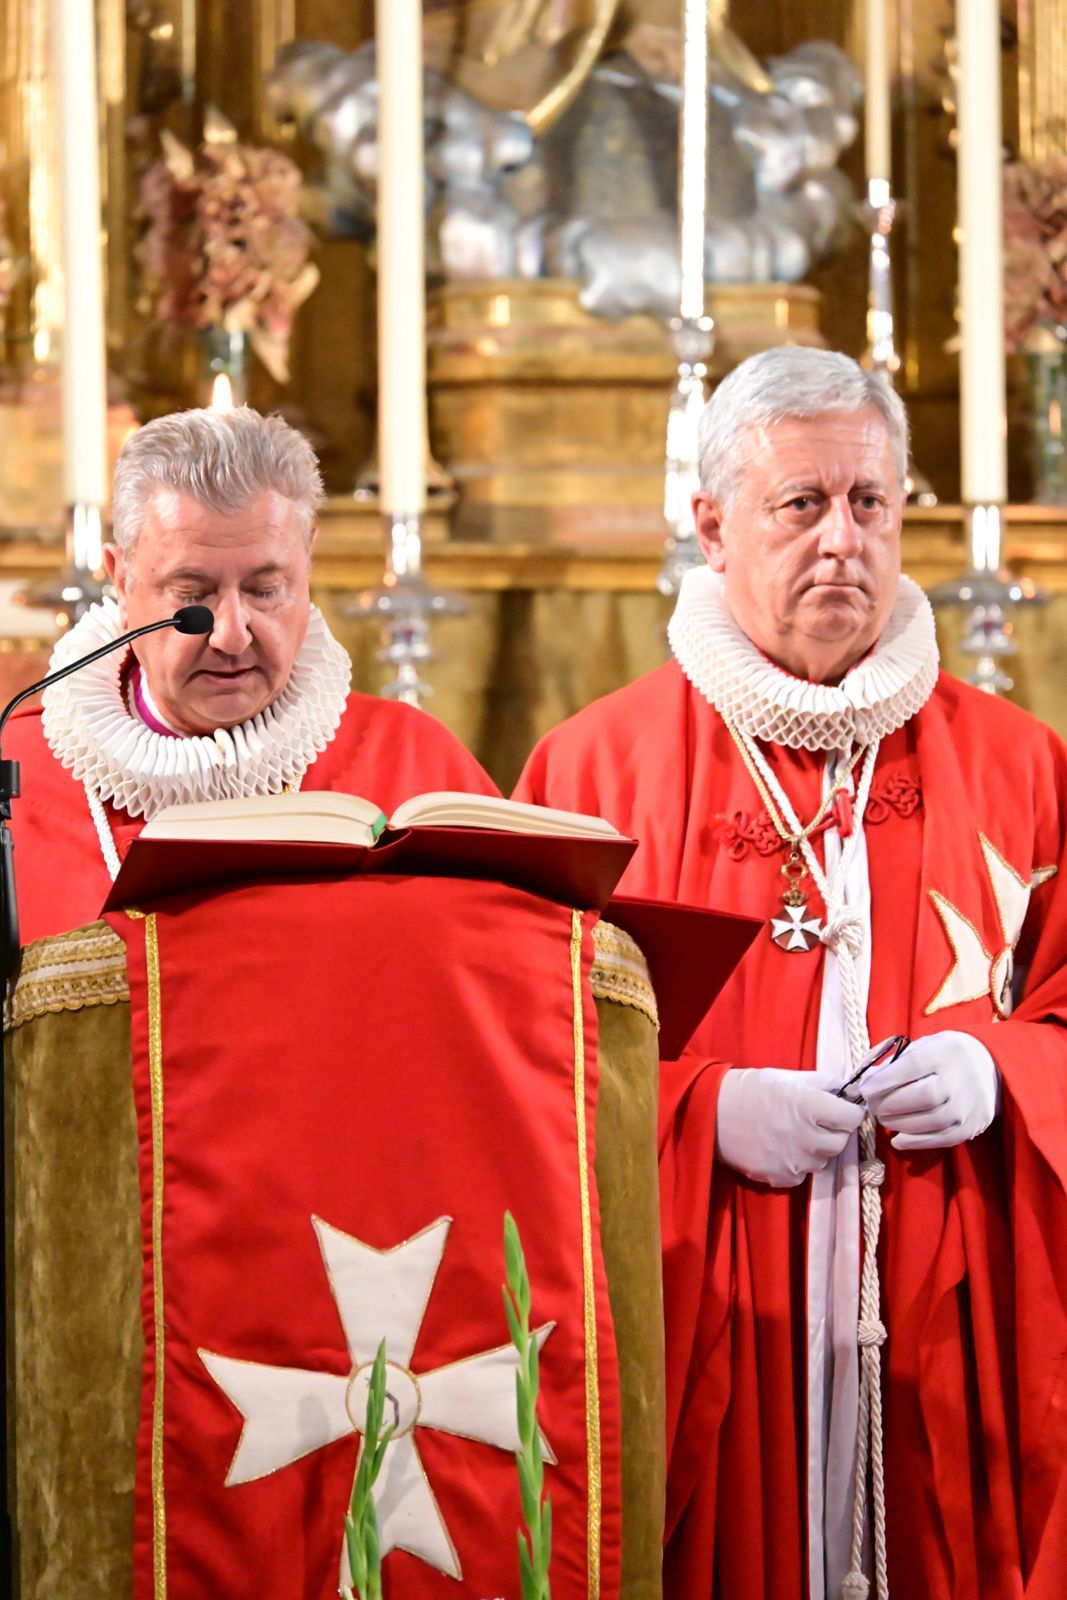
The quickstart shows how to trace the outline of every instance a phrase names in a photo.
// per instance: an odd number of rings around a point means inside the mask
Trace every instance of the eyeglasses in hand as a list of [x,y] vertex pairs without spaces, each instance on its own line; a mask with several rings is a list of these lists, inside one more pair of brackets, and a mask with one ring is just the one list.
[[870,1070],[896,1061],[912,1041],[905,1035],[895,1035],[887,1038],[872,1049],[849,1079],[834,1093],[836,1097],[845,1099],[853,1104],[863,1104],[861,1081]]

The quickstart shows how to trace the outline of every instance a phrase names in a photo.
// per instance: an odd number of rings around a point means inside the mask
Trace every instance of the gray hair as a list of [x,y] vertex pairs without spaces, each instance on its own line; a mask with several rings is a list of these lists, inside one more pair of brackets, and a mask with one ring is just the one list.
[[698,432],[700,486],[721,504],[730,502],[744,458],[739,446],[746,429],[771,426],[783,420],[816,418],[830,412],[854,413],[869,407],[878,411],[885,422],[894,453],[899,481],[903,488],[909,460],[909,425],[904,405],[883,373],[865,371],[856,361],[842,353],[799,346],[779,346],[747,358],[720,383],[702,412]]
[[125,442],[116,465],[112,501],[113,536],[125,558],[131,555],[151,499],[159,491],[173,491],[225,516],[240,511],[264,491],[275,491],[290,501],[298,514],[306,539],[310,541],[323,495],[322,480],[314,452],[305,437],[278,416],[265,416],[245,406],[231,410],[191,409],[150,420]]

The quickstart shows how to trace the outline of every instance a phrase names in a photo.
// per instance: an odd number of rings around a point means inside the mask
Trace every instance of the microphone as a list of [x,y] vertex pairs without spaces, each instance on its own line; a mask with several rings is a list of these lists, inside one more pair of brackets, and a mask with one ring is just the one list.
[[202,635],[211,631],[214,625],[214,614],[209,607],[201,605],[187,605],[179,609],[170,620],[177,632],[186,635]]
[[[12,835],[10,830],[11,802],[20,795],[19,762],[0,759],[0,1001],[6,1001],[9,984],[17,964],[20,946]],[[92,652],[62,667],[14,696],[0,713],[0,739],[9,716],[23,702],[51,684],[148,633],[172,627],[184,635],[205,635],[214,627],[214,614],[207,606],[189,605],[181,608],[171,617],[130,630]],[[3,1447],[7,1421],[6,1391],[8,1370],[5,1344],[0,1327],[0,1463],[6,1464],[6,1451]],[[10,1554],[10,1534],[6,1519],[0,1519],[0,1558]],[[7,1306],[7,1277],[0,1243],[0,1293],[5,1311]],[[0,1095],[0,1149],[5,1148],[6,1132],[3,1099]]]
[[[21,794],[19,762],[0,758],[0,897],[3,901],[0,916],[0,998],[4,995],[16,964],[19,950],[19,930],[13,854],[14,843],[10,830],[11,802]],[[188,605],[178,609],[173,616],[130,630],[84,656],[47,675],[12,698],[0,713],[0,741],[9,716],[18,706],[49,686],[87,665],[149,633],[171,627],[186,635],[205,635],[214,627],[214,614],[208,606]]]

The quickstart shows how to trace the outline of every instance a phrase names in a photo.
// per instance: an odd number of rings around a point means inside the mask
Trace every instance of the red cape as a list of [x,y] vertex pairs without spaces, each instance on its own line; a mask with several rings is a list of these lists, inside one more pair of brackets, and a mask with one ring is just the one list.
[[[110,884],[83,785],[54,757],[43,736],[40,709],[15,714],[6,730],[5,755],[20,762],[22,795],[11,807],[22,944],[91,922],[98,917]],[[390,813],[404,801],[420,793],[443,789],[496,794],[495,786],[474,758],[444,726],[424,712],[356,692],[350,695],[336,736],[308,770],[301,787],[313,791],[332,790],[362,795]],[[108,813],[120,855],[145,823],[109,806]]]
[[[883,1356],[887,1517],[891,1591],[928,1600],[1058,1599],[1067,1589],[1067,883],[1064,871],[1067,751],[1051,731],[1017,709],[941,676],[927,707],[881,745],[865,823],[872,894],[873,965],[868,1015],[870,1036],[968,1030],[989,1047],[1004,1079],[1003,1111],[986,1135],[946,1154],[899,1155],[880,1139],[887,1170],[879,1260],[889,1341]],[[662,1068],[661,1162],[668,1367],[668,1596],[801,1600],[806,1593],[805,1298],[807,1188],[775,1192],[714,1163],[717,1086],[728,1065],[814,1067],[823,954],[787,955],[759,936],[697,1033],[689,1055]],[[620,889],[766,918],[780,906],[782,855],[724,723],[672,663],[581,712],[538,745],[519,784],[517,797],[603,815],[642,842]],[[1054,866],[1059,874],[1033,889],[1016,959],[1027,972],[1022,1001],[1008,1022],[996,1022],[989,994],[929,1012],[955,958],[933,891],[973,924],[992,963],[1005,944],[995,887],[982,853],[985,838],[1021,880]],[[814,815],[819,802],[823,757],[773,746],[768,756],[801,819]]]

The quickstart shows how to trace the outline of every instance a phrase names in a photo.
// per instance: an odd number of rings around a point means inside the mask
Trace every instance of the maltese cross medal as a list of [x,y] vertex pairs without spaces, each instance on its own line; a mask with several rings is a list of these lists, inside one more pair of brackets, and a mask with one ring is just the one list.
[[802,900],[799,904],[786,902],[783,908],[783,915],[771,918],[770,928],[772,941],[786,953],[805,953],[813,949],[820,942],[821,924],[818,918],[809,914],[807,902]]

